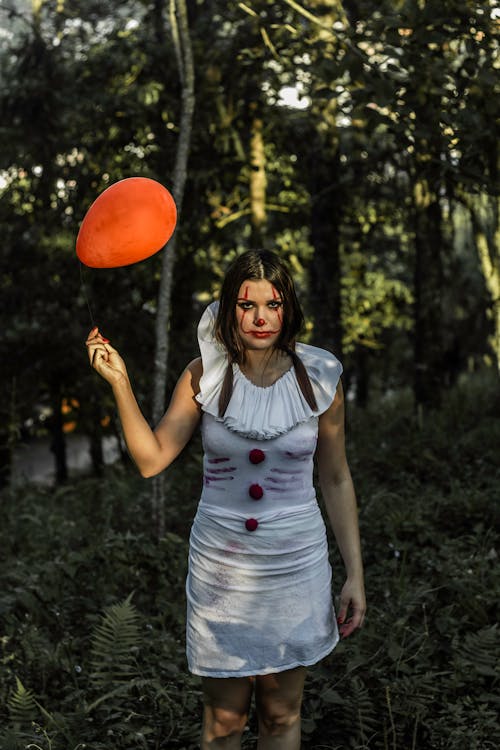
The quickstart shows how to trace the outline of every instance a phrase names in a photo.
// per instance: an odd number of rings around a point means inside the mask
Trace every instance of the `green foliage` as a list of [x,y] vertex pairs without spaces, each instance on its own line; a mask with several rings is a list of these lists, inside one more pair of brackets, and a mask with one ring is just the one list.
[[9,712],[9,716],[14,725],[20,726],[30,724],[37,713],[37,707],[35,698],[32,692],[26,689],[20,680],[16,676],[16,686],[8,698],[7,704]]
[[[184,718],[184,711],[198,712],[198,687],[184,677],[184,612],[179,600],[185,579],[187,550],[185,541],[171,530],[159,544],[150,538],[144,483],[119,471],[109,475],[104,483],[83,479],[77,489],[69,486],[55,492],[40,492],[33,488],[5,495],[12,533],[2,539],[2,593],[1,597],[3,678],[0,682],[0,695],[5,698],[13,693],[9,685],[18,673],[31,688],[28,697],[37,696],[36,725],[24,729],[16,725],[11,714],[0,715],[0,723],[8,728],[0,743],[7,743],[8,731],[20,740],[28,732],[30,739],[43,749],[76,749],[80,742],[91,741],[96,748],[135,748],[157,740],[167,747],[172,736],[194,740],[199,730]],[[186,526],[180,495],[172,499],[171,528]],[[25,706],[24,718],[32,705],[18,689],[13,706],[17,706],[16,720],[21,718],[20,706]],[[136,590],[137,607],[131,603],[131,587]],[[178,493],[188,491],[179,477]]]
[[387,278],[383,272],[377,268],[377,258],[367,258],[365,253],[347,253],[343,266],[344,271],[342,287],[343,319],[345,328],[344,343],[344,352],[351,353],[360,345],[369,349],[378,349],[382,347],[383,335],[387,329],[408,331],[413,327],[410,312],[413,299],[411,291],[406,283],[397,279]]
[[[313,2],[310,7],[261,0],[240,4],[220,0],[190,5],[190,25],[195,54],[197,104],[173,292],[169,388],[187,361],[197,354],[195,326],[204,302],[217,293],[227,262],[250,243],[249,142],[252,119],[257,111],[264,124],[268,217],[265,241],[291,262],[305,305],[310,301],[308,336],[329,347],[333,337],[319,319],[319,308],[343,330],[346,369],[355,380],[386,378],[389,361],[391,385],[399,386],[413,377],[414,273],[416,239],[432,246],[435,236],[416,237],[414,188],[417,178],[439,192],[443,281],[436,295],[444,306],[435,337],[442,336],[445,384],[466,367],[469,355],[480,361],[487,353],[493,318],[470,231],[463,220],[457,223],[453,202],[470,193],[493,199],[496,169],[494,49],[494,19],[481,2],[383,2],[333,3]],[[2,322],[0,340],[0,379],[6,398],[0,406],[0,456],[7,463],[18,430],[41,403],[57,411],[64,396],[81,402],[78,430],[100,437],[100,418],[113,414],[109,391],[96,385],[84,362],[83,341],[91,324],[73,248],[80,221],[97,194],[117,179],[140,173],[171,185],[179,122],[179,81],[164,4],[129,0],[119,7],[110,2],[39,3],[34,17],[27,2],[17,13],[10,5],[0,7],[4,44],[1,51],[0,193]],[[159,258],[111,273],[85,269],[84,278],[95,320],[126,358],[142,408],[148,415]],[[308,277],[320,254],[318,235],[323,235],[322,251],[328,260],[339,245],[338,267],[320,264],[321,299],[316,298]],[[284,86],[297,87],[307,107],[298,110],[279,99]],[[342,275],[342,296],[330,303]],[[323,207],[321,227],[316,219],[319,202]]]
[[[497,381],[487,373],[464,380],[448,393],[444,410],[419,416],[405,393],[379,399],[377,407],[363,412],[351,407],[348,414],[349,458],[359,497],[368,599],[367,621],[362,631],[338,645],[333,654],[309,672],[304,701],[303,750],[362,748],[368,750],[464,750],[493,750],[500,741],[498,717],[498,607],[499,597],[497,500],[499,480],[500,405]],[[187,539],[199,492],[199,445],[196,440],[186,455],[171,468],[167,535],[158,543],[149,534],[148,482],[117,467],[98,480],[88,478],[53,491],[28,487],[2,492],[3,524],[0,533],[0,726],[0,748],[25,750],[29,743],[44,750],[76,750],[82,742],[96,750],[151,748],[194,750],[198,745],[201,705],[199,680],[187,674],[184,650]],[[342,565],[331,541],[335,590],[342,586]],[[254,747],[257,723],[252,715],[243,747]]]
[[132,679],[137,675],[137,666],[135,656],[139,647],[139,614],[132,602],[132,593],[122,603],[111,605],[106,609],[101,622],[97,624],[91,638],[91,681],[95,687],[107,687],[119,685]]

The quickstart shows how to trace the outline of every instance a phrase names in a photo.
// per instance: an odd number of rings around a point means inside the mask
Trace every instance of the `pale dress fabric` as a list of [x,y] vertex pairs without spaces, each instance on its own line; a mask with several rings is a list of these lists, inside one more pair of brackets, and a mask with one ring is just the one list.
[[[203,408],[202,431],[204,454],[204,486],[190,536],[189,570],[187,580],[187,657],[190,671],[200,676],[233,677],[272,673],[316,663],[334,648],[339,638],[333,607],[325,525],[317,503],[312,477],[318,430],[318,416],[331,405],[342,369],[340,362],[329,352],[299,343],[296,349],[308,372],[319,407],[314,412],[305,401],[292,368],[267,389],[253,385],[235,365],[233,394],[224,418],[218,418],[218,398],[227,363],[225,351],[213,337],[216,302],[205,311],[198,332],[204,370],[197,399]],[[252,518],[258,526],[250,531],[245,523]]]

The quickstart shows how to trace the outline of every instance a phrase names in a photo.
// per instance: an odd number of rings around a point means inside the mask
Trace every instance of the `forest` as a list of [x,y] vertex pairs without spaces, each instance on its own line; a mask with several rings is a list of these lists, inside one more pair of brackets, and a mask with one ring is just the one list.
[[[200,492],[201,450],[197,435],[171,469],[155,480],[141,480],[126,453],[111,391],[89,367],[84,342],[95,323],[125,357],[140,406],[151,424],[156,424],[187,361],[199,355],[195,328],[204,308],[217,296],[227,264],[245,249],[261,247],[277,251],[291,267],[307,320],[300,339],[334,352],[344,364],[348,455],[358,495],[368,597],[367,625],[309,673],[304,703],[303,750],[492,750],[500,745],[498,652],[500,444],[499,9],[495,0],[122,0],[0,0],[0,289],[0,504],[0,750],[122,750],[199,747],[201,684],[186,671],[184,644],[187,539]],[[177,229],[165,248],[151,258],[123,268],[93,269],[80,264],[74,249],[80,225],[92,202],[109,186],[132,175],[153,178],[172,191],[178,210]],[[14,455],[44,439],[54,479],[50,485],[12,481]],[[77,435],[88,443],[88,471],[70,470],[67,444]],[[114,439],[119,455],[113,465],[104,461],[103,441]],[[332,538],[334,586],[341,587],[342,566]],[[250,721],[243,747],[255,747],[255,721]]]

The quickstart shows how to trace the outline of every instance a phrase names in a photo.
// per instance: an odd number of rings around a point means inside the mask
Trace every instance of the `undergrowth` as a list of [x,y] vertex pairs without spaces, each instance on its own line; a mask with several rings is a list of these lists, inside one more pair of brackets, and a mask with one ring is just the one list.
[[[497,381],[476,376],[450,392],[440,412],[415,416],[405,396],[379,401],[376,410],[349,413],[349,456],[359,498],[369,611],[365,627],[309,673],[303,709],[303,750],[489,750],[500,746],[498,682],[499,631],[497,627],[500,586],[498,568],[498,506],[500,479],[500,398]],[[170,471],[167,533],[158,543],[151,532],[148,482],[116,466],[100,479],[87,478],[53,490],[27,486],[3,492],[0,540],[0,750],[130,750],[198,747],[201,706],[200,682],[187,672],[184,651],[185,603],[184,588],[189,528],[199,493],[199,444],[196,440],[190,451]],[[342,584],[342,565],[332,542],[332,561],[336,589]],[[255,746],[256,725],[253,716],[243,742],[246,749]]]

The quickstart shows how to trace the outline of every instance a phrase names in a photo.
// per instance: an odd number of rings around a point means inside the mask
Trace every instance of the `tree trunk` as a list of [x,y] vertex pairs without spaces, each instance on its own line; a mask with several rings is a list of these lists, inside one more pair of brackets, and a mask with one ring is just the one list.
[[68,477],[66,442],[65,435],[63,431],[63,417],[61,407],[62,399],[59,384],[56,384],[51,391],[51,402],[53,412],[50,421],[51,440],[50,449],[54,456],[55,463],[56,483],[61,484],[67,481]]
[[341,196],[337,187],[340,165],[338,151],[329,154],[325,148],[322,152],[314,149],[315,158],[312,159],[309,168],[311,183],[312,206],[311,213],[311,242],[314,248],[314,254],[310,267],[310,308],[314,319],[313,343],[317,345],[331,350],[342,360],[342,327],[340,237],[339,229],[341,212],[340,206]]
[[414,312],[414,393],[416,406],[439,407],[442,387],[443,354],[442,333],[442,307],[441,303],[443,279],[443,273],[441,251],[441,209],[436,189],[431,190],[427,179],[422,177],[414,183],[415,258],[414,279],[414,293],[415,297]]
[[16,378],[12,377],[8,410],[0,410],[0,490],[9,486],[12,473],[12,466],[14,450],[17,440],[17,435],[20,421],[17,412],[17,387]]
[[356,387],[355,389],[356,405],[362,409],[366,408],[368,401],[370,377],[369,360],[367,348],[363,346],[358,346],[356,353]]
[[[332,350],[341,360],[343,355],[342,344],[343,335],[341,295],[340,223],[342,212],[342,194],[339,188],[340,164],[337,102],[335,98],[324,98],[315,91],[316,82],[311,90],[312,100],[311,114],[312,132],[309,139],[307,133],[302,134],[305,140],[308,156],[305,167],[309,176],[309,192],[311,196],[311,242],[315,251],[310,266],[309,303],[314,322],[313,335],[313,344]],[[326,59],[335,60],[338,42],[333,25],[340,21],[347,29],[348,21],[340,0],[326,4],[320,0],[311,0],[307,10],[293,0],[286,1],[312,23],[312,37],[322,44],[322,56]]]
[[96,418],[95,424],[95,428],[91,430],[89,437],[89,449],[93,474],[98,477],[102,476],[104,464],[104,457],[102,439],[102,432],[100,424],[100,413],[96,410],[95,414]]
[[0,430],[0,491],[9,485],[11,476],[12,466],[12,451],[9,442],[9,433],[5,430]]
[[[491,308],[489,312],[493,325],[493,333],[490,339],[490,344],[496,360],[497,368],[500,375],[500,199],[498,195],[485,193],[473,194],[462,191],[458,196],[470,212],[475,243],[485,284],[491,299]],[[489,173],[489,180],[493,186],[497,186],[500,169],[500,151],[497,146],[491,153]]]
[[[491,298],[491,314],[493,326],[493,333],[490,339],[490,345],[495,356],[497,368],[500,374],[500,233],[500,228],[498,224],[498,207],[499,199],[495,197],[491,199],[484,195],[484,200],[491,205],[488,213],[490,218],[489,227],[485,216],[481,217],[481,212],[476,208],[472,207],[471,214],[475,242],[485,283]],[[472,202],[473,207],[477,199]]]
[[263,120],[256,113],[252,120],[251,126],[250,149],[250,199],[251,211],[252,243],[253,247],[262,247],[264,243],[265,228],[267,219],[266,208],[266,193],[267,183],[266,172],[265,147],[263,135]]
[[[194,88],[194,64],[189,30],[187,9],[185,0],[170,0],[170,19],[182,90],[180,126],[173,181],[173,196],[176,203],[179,221],[181,216],[191,139],[192,121],[195,103]],[[163,251],[161,272],[156,319],[156,348],[154,364],[154,381],[152,417],[154,425],[158,423],[165,409],[165,399],[167,379],[169,348],[169,327],[173,272],[176,253],[177,232],[174,232],[167,249]],[[152,481],[152,514],[158,538],[163,535],[165,527],[164,511],[165,501],[165,475],[161,474]]]

